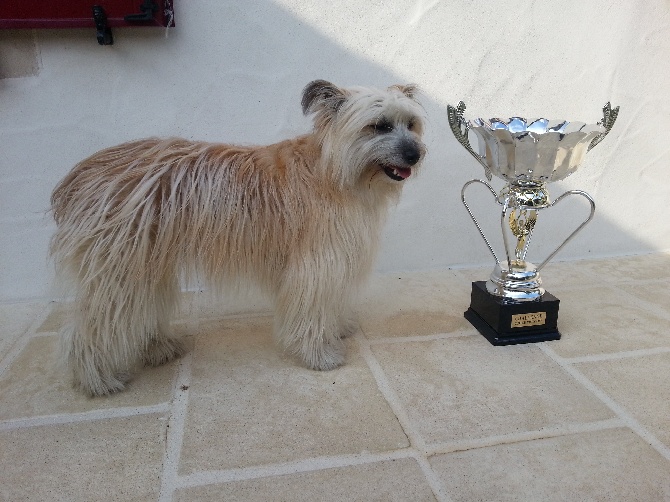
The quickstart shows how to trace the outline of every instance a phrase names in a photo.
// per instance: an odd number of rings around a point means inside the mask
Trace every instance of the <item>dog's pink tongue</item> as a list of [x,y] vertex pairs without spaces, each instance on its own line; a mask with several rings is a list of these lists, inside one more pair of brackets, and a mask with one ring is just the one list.
[[404,179],[408,178],[411,174],[411,169],[409,168],[396,168],[396,173],[397,171],[398,175]]

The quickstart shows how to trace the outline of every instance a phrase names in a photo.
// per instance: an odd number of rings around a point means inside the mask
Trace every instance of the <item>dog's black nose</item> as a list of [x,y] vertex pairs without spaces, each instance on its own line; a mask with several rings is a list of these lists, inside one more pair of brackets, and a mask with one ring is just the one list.
[[417,145],[413,144],[408,144],[403,147],[401,154],[404,161],[409,165],[413,165],[417,163],[421,157],[421,152]]

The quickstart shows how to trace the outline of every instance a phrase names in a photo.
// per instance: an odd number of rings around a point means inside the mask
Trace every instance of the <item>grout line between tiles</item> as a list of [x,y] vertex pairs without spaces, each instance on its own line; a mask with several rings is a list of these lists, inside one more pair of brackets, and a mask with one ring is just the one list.
[[14,419],[0,421],[0,431],[4,431],[24,428],[53,425],[58,425],[107,419],[122,418],[159,413],[166,413],[169,409],[169,403],[161,403],[155,405],[132,407],[126,407],[94,410],[85,412],[66,414],[48,415],[35,417]]
[[4,373],[24,349],[32,338],[33,337],[21,335],[19,338],[14,341],[12,347],[2,360],[0,360],[0,378]]
[[607,354],[600,354],[566,358],[562,356],[562,360],[568,364],[572,364],[590,362],[595,362],[611,360],[626,359],[624,358],[638,357],[661,354],[670,352],[670,347],[656,347],[658,348],[631,350]]
[[36,334],[35,332],[48,316],[51,310],[50,308],[50,304],[45,304],[32,322],[27,327],[18,334],[14,336],[14,340],[10,344],[10,348],[4,358],[0,359],[0,377],[4,372],[10,366],[27,344]]
[[170,416],[167,426],[166,443],[158,502],[170,502],[172,498],[179,479],[178,470],[183,440],[188,404],[189,387],[191,378],[192,352],[190,352],[180,359],[178,372],[174,384],[173,399],[170,409]]
[[309,472],[335,468],[347,467],[392,460],[396,460],[408,458],[416,458],[417,453],[412,447],[383,453],[372,453],[332,456],[328,457],[317,457],[289,462],[224,470],[200,471],[177,477],[175,488],[187,488],[238,481]]
[[461,330],[448,333],[441,333],[430,335],[404,336],[372,338],[366,338],[366,344],[371,346],[374,345],[380,345],[395,344],[411,342],[422,342],[438,340],[464,337],[477,335],[478,333],[473,330]]
[[636,433],[666,459],[670,461],[670,448],[661,442],[658,438],[635,419],[624,407],[619,404],[585,376],[578,369],[558,355],[545,343],[540,343],[539,346],[542,351],[559,365],[576,380],[590,391],[597,397],[607,406],[622,420],[624,424]]
[[617,417],[609,419],[592,422],[571,424],[532,431],[527,431],[486,437],[484,438],[432,444],[427,447],[427,454],[430,456],[439,454],[443,454],[508,444],[538,440],[609,429],[626,427],[628,425],[621,419]]
[[439,502],[452,502],[452,500],[449,496],[442,482],[431,466],[427,455],[424,453],[415,457],[434,495]]
[[426,445],[422,438],[414,428],[408,416],[397,395],[391,386],[380,364],[374,356],[367,339],[359,339],[357,340],[362,355],[371,371],[379,389],[391,408],[408,438],[411,445],[415,447],[420,451],[425,452]]
[[430,465],[425,442],[418,432],[414,428],[412,423],[397,395],[390,384],[380,364],[372,352],[369,341],[362,331],[362,338],[357,339],[358,344],[362,355],[374,377],[377,383],[378,388],[391,408],[408,438],[411,446],[417,449],[420,453],[416,458],[423,473],[432,490],[434,495],[439,502],[446,502],[451,501],[441,481]]

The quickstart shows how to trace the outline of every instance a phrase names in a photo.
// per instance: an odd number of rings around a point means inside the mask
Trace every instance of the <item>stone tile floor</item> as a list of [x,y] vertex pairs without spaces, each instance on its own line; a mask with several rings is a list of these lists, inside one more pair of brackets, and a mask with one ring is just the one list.
[[375,276],[360,303],[361,329],[347,341],[348,357],[344,367],[324,374],[307,370],[276,348],[270,336],[271,317],[262,304],[228,304],[222,311],[205,295],[188,293],[177,326],[192,347],[186,356],[162,368],[142,370],[125,393],[91,400],[75,392],[57,361],[57,331],[65,316],[58,304],[0,304],[0,500],[316,501],[401,501],[448,500],[571,501],[670,501],[670,254],[550,264],[543,274],[548,289],[561,299],[560,341],[494,348],[461,317],[469,302],[470,281],[486,278],[489,269],[468,269]]

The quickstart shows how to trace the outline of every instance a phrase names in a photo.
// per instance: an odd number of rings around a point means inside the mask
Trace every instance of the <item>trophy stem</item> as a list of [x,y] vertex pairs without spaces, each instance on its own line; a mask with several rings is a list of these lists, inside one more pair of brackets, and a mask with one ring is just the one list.
[[514,210],[510,213],[509,224],[513,234],[517,239],[517,244],[515,250],[515,256],[517,261],[523,261],[527,252],[532,234],[537,218],[537,211],[523,207]]
[[[514,183],[510,183],[501,190],[498,196],[498,201],[502,206],[501,218],[500,223],[507,260],[508,270],[512,270],[514,264],[524,263],[535,226],[539,210],[550,206],[548,193],[545,184],[540,182],[533,182],[518,180]],[[511,256],[511,247],[508,237],[508,230],[512,232],[517,241],[514,247],[514,261]],[[506,218],[508,218],[508,225],[506,229]],[[507,211],[511,210],[508,216]]]
[[510,248],[506,229],[505,225],[507,217],[507,211],[509,207],[510,198],[505,198],[502,209],[500,222],[504,245],[507,261],[508,270],[512,270],[512,261],[510,255],[509,248]]

